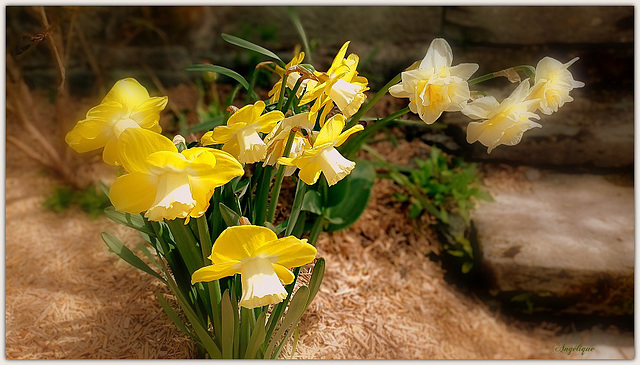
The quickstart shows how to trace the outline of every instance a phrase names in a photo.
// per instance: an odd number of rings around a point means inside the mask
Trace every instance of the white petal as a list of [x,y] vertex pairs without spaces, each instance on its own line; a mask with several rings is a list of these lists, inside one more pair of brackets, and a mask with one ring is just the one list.
[[474,63],[463,63],[450,68],[449,71],[452,76],[457,76],[464,80],[468,80],[479,68],[479,65]]
[[145,213],[145,217],[150,220],[157,221],[164,219],[168,219],[183,218],[187,217],[196,204],[191,193],[189,182],[189,178],[187,174],[179,173],[173,173],[169,172],[158,176],[158,187],[155,200],[151,208]]
[[342,156],[335,148],[329,147],[319,153],[315,160],[324,174],[329,186],[331,186],[335,184],[350,173],[354,169],[356,164]]
[[241,263],[241,268],[242,296],[239,305],[246,308],[250,309],[267,305],[280,303],[288,295],[278,277],[269,258],[253,258]]
[[487,96],[477,99],[472,102],[467,104],[466,106],[461,112],[465,115],[472,119],[488,119],[493,112],[499,107],[499,104],[495,98],[491,96]]
[[438,73],[440,68],[445,67],[450,67],[452,63],[453,56],[451,47],[444,39],[440,38],[436,38],[431,43],[428,50],[419,67],[421,69],[425,69],[434,68]]

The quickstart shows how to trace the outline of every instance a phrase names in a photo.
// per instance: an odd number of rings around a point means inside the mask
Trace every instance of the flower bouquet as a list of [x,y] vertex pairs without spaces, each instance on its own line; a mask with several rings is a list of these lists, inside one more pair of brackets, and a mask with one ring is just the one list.
[[[321,72],[304,62],[305,52],[296,53],[288,64],[265,48],[233,36],[223,35],[225,41],[273,59],[259,64],[250,81],[228,68],[205,64],[190,66],[189,71],[213,72],[234,78],[247,92],[246,106],[228,106],[223,122],[197,140],[188,142],[179,135],[172,140],[160,134],[159,115],[168,103],[167,97],[151,97],[145,88],[131,77],[118,81],[100,103],[66,135],[66,143],[79,153],[102,149],[103,162],[120,167],[122,173],[106,191],[113,206],[105,210],[110,219],[139,231],[146,243],[138,246],[142,259],[110,233],[101,234],[108,248],[128,263],[160,280],[174,295],[180,310],[176,311],[162,294],[157,294],[159,302],[173,323],[195,341],[199,357],[218,358],[274,359],[281,355],[284,345],[293,337],[292,355],[298,339],[298,322],[319,290],[326,265],[314,246],[321,232],[342,229],[356,221],[366,206],[376,175],[371,163],[352,160],[369,137],[411,110],[427,124],[435,122],[443,112],[460,112],[481,122],[468,123],[468,142],[478,141],[488,147],[488,153],[498,145],[517,145],[525,131],[538,126],[536,110],[549,115],[571,99],[569,91],[584,84],[574,81],[567,68],[575,59],[565,64],[546,57],[536,67],[522,66],[469,79],[479,69],[477,64],[452,65],[452,50],[444,39],[433,40],[424,58],[391,80],[367,102],[368,80],[357,73],[359,58],[354,54],[347,55],[348,41],[340,49],[328,70]],[[511,95],[500,103],[492,96],[478,96],[471,92],[469,86],[501,75],[519,83],[519,71],[532,78],[520,82]],[[388,91],[392,96],[410,99],[408,107],[363,126],[362,117]],[[268,94],[270,100],[260,101],[253,89],[258,72],[271,72],[279,78]],[[296,183],[292,200],[278,203],[285,177]],[[304,265],[309,265],[310,277],[300,284]]]

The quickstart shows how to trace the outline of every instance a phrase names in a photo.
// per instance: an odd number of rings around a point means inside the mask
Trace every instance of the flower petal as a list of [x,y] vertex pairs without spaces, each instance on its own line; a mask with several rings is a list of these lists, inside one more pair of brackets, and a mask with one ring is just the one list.
[[126,110],[128,114],[134,111],[136,107],[141,104],[149,98],[148,91],[136,80],[132,78],[126,78],[116,82],[112,88],[102,101],[104,102],[115,102],[121,105]]
[[237,226],[229,227],[222,232],[215,242],[212,249],[211,259],[214,264],[235,260],[242,260],[248,258],[254,257],[257,250],[266,243],[277,240],[276,234],[266,227],[250,225]]
[[344,143],[350,136],[351,135],[363,130],[364,128],[362,125],[358,124],[341,133],[336,139],[336,140],[333,146],[338,147]]
[[329,143],[333,144],[337,140],[341,133],[345,125],[345,118],[342,114],[337,114],[328,120],[321,129],[314,143],[314,147],[324,144]]
[[191,283],[194,284],[198,282],[207,282],[217,280],[224,277],[231,276],[241,271],[237,268],[239,263],[238,261],[231,261],[203,267],[195,271],[192,275]]
[[307,243],[306,239],[301,240],[293,236],[288,236],[264,245],[256,251],[256,255],[268,257],[275,263],[279,264],[287,268],[290,268],[302,266],[313,261],[317,253],[317,249],[313,246]]
[[134,172],[119,177],[115,180],[110,189],[109,197],[113,205],[117,211],[135,214],[148,210],[154,202],[157,190],[157,178],[153,175],[138,172]]
[[145,172],[150,168],[146,161],[148,156],[157,151],[169,151],[177,153],[177,149],[172,141],[160,134],[141,128],[129,128],[123,131],[118,141],[117,149],[119,161],[128,172]]
[[295,277],[293,273],[287,268],[279,264],[275,263],[274,262],[273,267],[273,268],[278,277],[283,284],[286,285],[290,284],[294,281]]
[[[108,140],[104,147],[103,154],[102,152],[103,161],[108,164],[116,166],[120,165],[120,159],[118,154],[118,150],[119,140],[114,138]],[[133,172],[128,170],[126,171]]]
[[433,67],[436,72],[439,72],[440,68],[445,67],[451,67],[453,57],[451,48],[447,41],[441,38],[437,38],[432,41],[426,54],[419,67],[421,69],[428,69]]
[[134,120],[143,128],[149,129],[155,126],[158,122],[160,118],[160,113],[166,106],[168,102],[168,97],[164,96],[165,97],[153,97],[148,99],[144,101],[136,107],[130,117],[130,118]]

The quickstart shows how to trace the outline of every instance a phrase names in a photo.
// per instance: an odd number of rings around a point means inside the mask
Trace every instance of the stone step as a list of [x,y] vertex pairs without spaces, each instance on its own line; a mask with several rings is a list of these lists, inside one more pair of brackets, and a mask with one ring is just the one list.
[[634,192],[632,180],[626,182],[599,175],[582,174],[574,175],[531,169],[525,173],[529,180],[523,187],[512,189],[488,187],[495,201],[480,203],[474,215],[481,265],[489,275],[492,286],[501,293],[518,293],[527,292],[549,298],[567,312],[606,315],[625,315],[633,312],[634,236]]

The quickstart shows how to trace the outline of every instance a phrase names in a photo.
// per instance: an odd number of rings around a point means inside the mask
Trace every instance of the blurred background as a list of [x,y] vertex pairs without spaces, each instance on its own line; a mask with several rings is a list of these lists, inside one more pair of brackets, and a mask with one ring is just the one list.
[[[58,7],[46,8],[52,31],[64,34],[57,42],[70,43],[64,54],[69,93],[77,95],[95,95],[111,86],[115,80],[130,75],[150,86],[150,69],[165,87],[188,83],[201,76],[183,71],[187,65],[204,62],[227,66],[246,76],[261,56],[244,51],[223,41],[220,33],[232,34],[264,46],[288,60],[301,40],[289,12],[296,12],[309,40],[313,63],[319,70],[328,67],[336,51],[347,40],[352,41],[349,50],[361,56],[361,74],[369,78],[372,90],[376,90],[411,63],[422,58],[434,37],[444,37],[454,49],[454,63],[473,62],[481,66],[476,76],[521,64],[533,65],[545,55],[565,62],[580,56],[580,60],[571,68],[575,79],[586,82],[586,87],[574,92],[580,103],[568,104],[569,112],[549,117],[544,128],[531,131],[517,149],[497,149],[489,158],[557,166],[612,168],[631,167],[633,163],[633,7],[520,7],[462,7],[302,7],[294,9],[272,6],[268,7]],[[35,88],[50,89],[58,85],[59,73],[49,47],[44,43],[34,46],[43,32],[40,16],[36,11],[23,7],[7,7],[7,50],[21,67],[28,84]],[[455,132],[466,124],[464,117],[457,115],[444,121],[453,125],[449,134],[460,139]],[[477,157],[488,158],[482,148],[459,143]],[[498,86],[504,89],[503,79],[482,87]]]
[[[372,199],[360,222],[344,232],[323,236],[318,246],[334,269],[302,329],[313,335],[301,338],[299,350],[301,358],[568,358],[554,348],[563,344],[595,345],[591,358],[633,358],[634,262],[634,8],[630,6],[347,6],[343,7],[221,6],[42,7],[8,6],[6,10],[7,102],[7,358],[187,358],[194,352],[188,341],[162,314],[153,294],[157,286],[116,261],[99,240],[99,231],[119,229],[103,218],[97,224],[78,211],[64,211],[71,200],[87,205],[91,216],[99,216],[109,200],[97,190],[85,190],[97,180],[114,181],[116,170],[101,164],[100,153],[77,154],[64,145],[64,135],[121,78],[134,77],[154,95],[169,95],[169,103],[160,120],[166,136],[183,132],[189,141],[195,140],[212,115],[221,115],[236,82],[220,74],[213,82],[185,69],[192,64],[207,63],[228,67],[248,78],[264,57],[224,42],[220,33],[232,34],[263,46],[289,62],[295,49],[304,50],[299,27],[305,32],[312,53],[304,60],[325,71],[343,42],[351,41],[348,52],[360,55],[359,73],[368,78],[373,92],[425,54],[434,37],[446,38],[453,50],[453,65],[469,61],[481,65],[474,77],[518,65],[534,65],[546,55],[565,63],[579,56],[569,71],[587,86],[570,92],[575,100],[539,122],[544,126],[527,132],[516,147],[501,146],[488,155],[484,146],[466,143],[467,118],[460,113],[445,113],[432,129],[419,123],[396,128],[373,147],[394,163],[410,166],[411,157],[428,157],[431,146],[477,164],[494,202],[481,202],[473,215],[473,224],[461,228],[472,235],[474,269],[461,279],[447,275],[460,270],[424,257],[444,240],[433,230],[420,231],[434,222],[409,219],[408,204],[396,201],[397,187],[390,180],[378,181]],[[516,87],[503,77],[472,87],[503,99]],[[369,114],[381,117],[406,106],[406,99],[385,98]],[[276,78],[261,74],[255,85],[263,100]],[[517,317],[502,317],[506,306],[516,307]],[[339,315],[359,315],[355,325]],[[244,96],[242,89],[233,105],[243,106]],[[334,299],[345,293],[356,302]],[[59,213],[42,210],[43,204]]]

